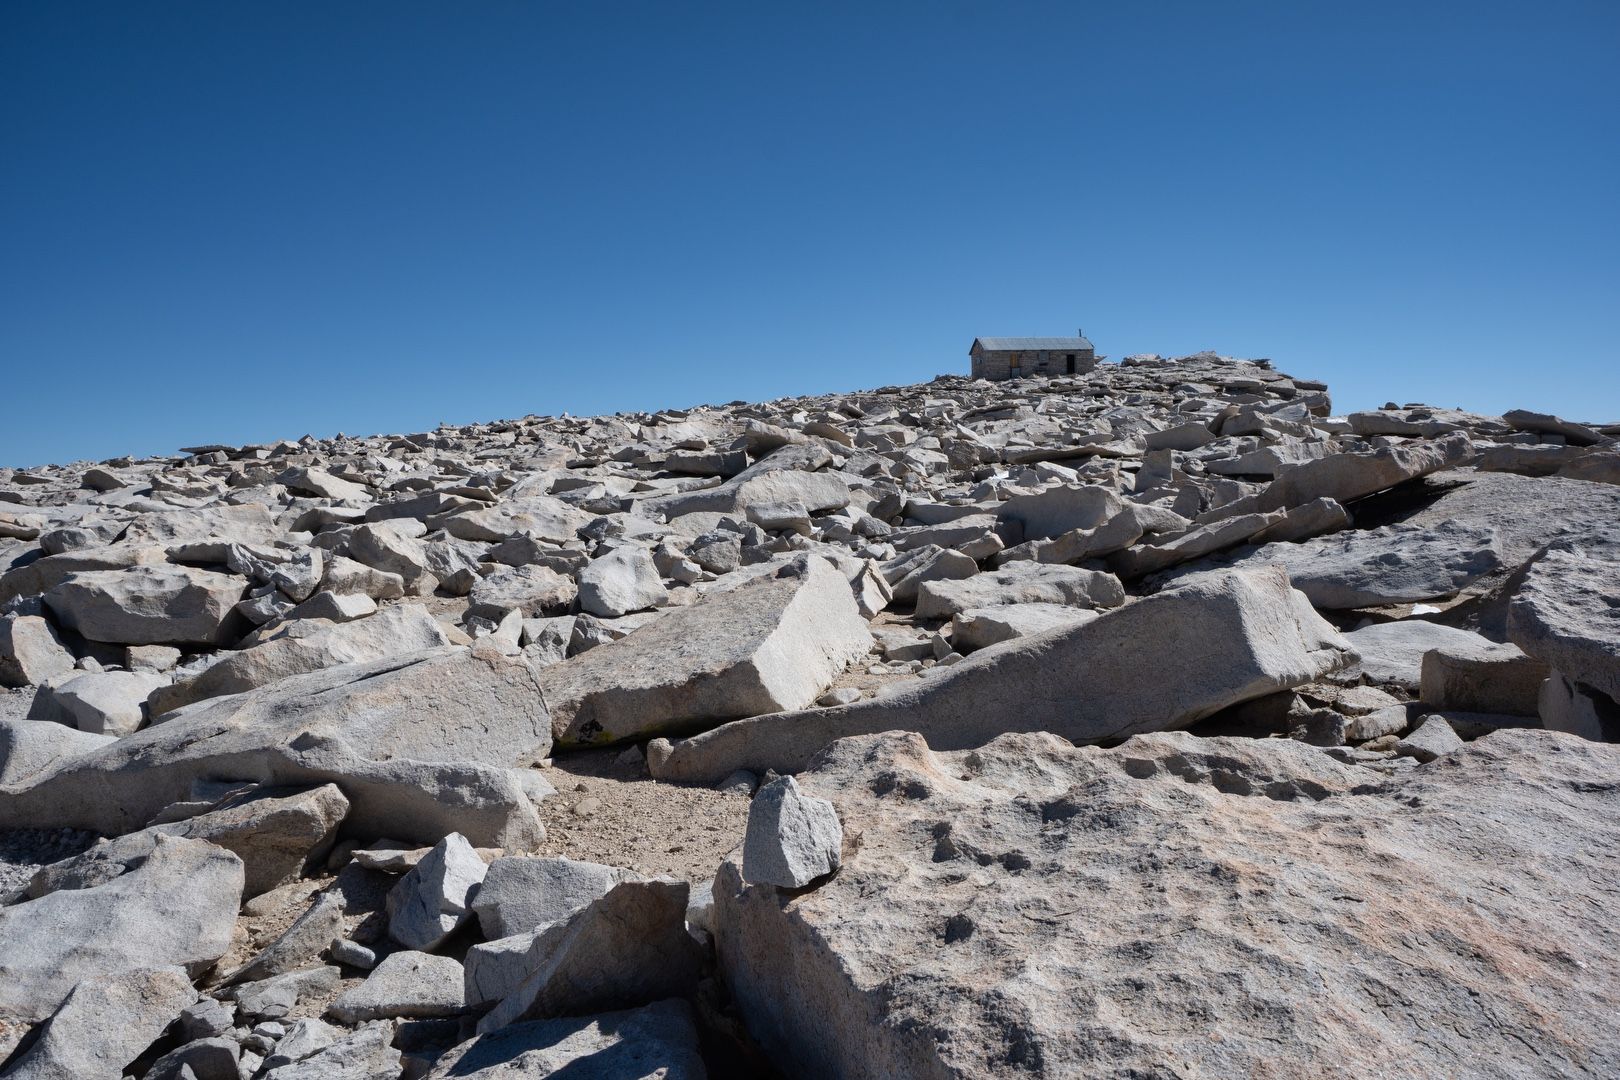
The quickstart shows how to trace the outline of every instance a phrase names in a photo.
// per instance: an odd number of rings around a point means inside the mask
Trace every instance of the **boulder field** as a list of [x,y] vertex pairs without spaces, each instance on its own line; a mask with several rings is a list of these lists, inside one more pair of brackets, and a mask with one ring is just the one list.
[[473,1078],[1615,1077],[1620,1057],[1620,429],[1518,409],[1498,417],[1415,404],[1336,414],[1326,386],[1253,360],[1134,356],[1075,376],[984,382],[957,377],[836,395],[592,417],[537,416],[405,434],[191,447],[170,456],[0,470],[0,1079],[257,1080]]

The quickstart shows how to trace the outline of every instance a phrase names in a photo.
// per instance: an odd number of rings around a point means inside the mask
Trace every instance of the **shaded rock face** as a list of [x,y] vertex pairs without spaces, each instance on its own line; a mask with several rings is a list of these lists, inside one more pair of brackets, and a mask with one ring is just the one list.
[[1163,734],[1136,737],[1113,749],[1074,748],[1047,735],[1006,735],[973,752],[933,753],[916,734],[885,734],[841,741],[801,780],[806,791],[830,799],[861,842],[837,875],[803,894],[743,884],[735,862],[720,870],[714,919],[721,966],[753,1033],[798,1075],[857,1077],[1160,1075],[1170,1062],[1183,1075],[1612,1075],[1620,1065],[1620,1024],[1612,1007],[1620,933],[1603,907],[1582,900],[1616,889],[1618,749],[1536,732],[1501,731],[1451,754],[1405,780],[1368,783],[1368,774],[1301,745]]
[[673,998],[636,1009],[590,1016],[514,1024],[478,1037],[450,1051],[436,1063],[426,1080],[497,1080],[520,1077],[575,1076],[606,1080],[637,1080],[656,1077],[660,1080],[705,1080],[710,1075],[703,1063],[691,1006]]
[[[1009,730],[1048,730],[1075,741],[1092,741],[1185,726],[1228,706],[1309,681],[1343,666],[1354,656],[1342,638],[1293,590],[1281,568],[1231,572],[1137,601],[1084,624],[1062,627],[987,649],[918,686],[847,706],[743,720],[679,743],[654,774],[673,780],[715,782],[738,768],[796,770],[835,738],[888,730],[913,730],[939,748],[968,748]],[[1179,660],[1172,670],[1162,662],[1169,655]]]
[[1570,680],[1591,686],[1612,699],[1620,700],[1620,527],[1581,538],[1557,541],[1532,563],[1510,607],[1508,622],[1510,638],[1528,654],[1556,669]]

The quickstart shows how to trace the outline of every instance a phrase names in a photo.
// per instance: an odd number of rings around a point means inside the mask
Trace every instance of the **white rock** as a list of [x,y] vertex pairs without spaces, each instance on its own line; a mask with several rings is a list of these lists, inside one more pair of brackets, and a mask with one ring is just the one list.
[[830,801],[802,794],[793,776],[783,776],[759,789],[751,803],[744,845],[742,876],[750,883],[797,889],[837,869],[841,861],[842,829],[836,812]]

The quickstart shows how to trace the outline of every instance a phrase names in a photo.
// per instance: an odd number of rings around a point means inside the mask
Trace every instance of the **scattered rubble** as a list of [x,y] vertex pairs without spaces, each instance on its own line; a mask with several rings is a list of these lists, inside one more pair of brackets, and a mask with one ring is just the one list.
[[318,438],[0,472],[0,1077],[156,1080],[363,1080],[534,1075],[1048,1077],[1134,1075],[1612,1076],[1620,1073],[1620,1026],[1615,1020],[1620,700],[1620,427],[1517,410],[1498,417],[1410,403],[1336,416],[1325,385],[1255,362],[1203,355],[1087,365],[1072,375],[986,381],[952,377],[865,392],[596,417],[536,416],[404,435]]

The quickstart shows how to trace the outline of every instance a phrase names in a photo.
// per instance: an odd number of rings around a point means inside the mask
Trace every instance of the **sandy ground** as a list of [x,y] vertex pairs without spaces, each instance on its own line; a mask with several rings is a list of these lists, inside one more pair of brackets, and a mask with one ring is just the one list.
[[621,749],[560,754],[543,774],[558,791],[538,808],[548,836],[534,854],[565,857],[629,868],[643,875],[666,875],[696,883],[710,880],[728,852],[742,843],[750,801],[743,795],[656,782],[646,775],[644,766],[616,764]]

